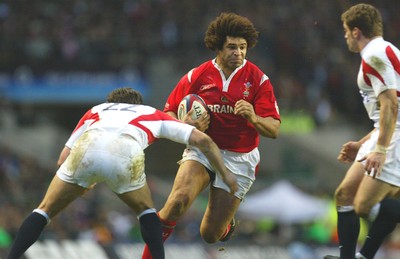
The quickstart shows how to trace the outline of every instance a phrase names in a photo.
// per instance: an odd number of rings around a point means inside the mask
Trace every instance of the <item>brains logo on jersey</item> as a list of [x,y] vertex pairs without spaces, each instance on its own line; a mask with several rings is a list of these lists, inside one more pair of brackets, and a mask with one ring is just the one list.
[[208,112],[208,110],[207,106],[204,101],[201,97],[195,94],[189,94],[182,99],[179,105],[177,114],[178,118],[178,119],[182,121],[186,114],[192,109],[194,109],[193,113],[192,114],[192,119],[196,119],[200,117],[204,112]]

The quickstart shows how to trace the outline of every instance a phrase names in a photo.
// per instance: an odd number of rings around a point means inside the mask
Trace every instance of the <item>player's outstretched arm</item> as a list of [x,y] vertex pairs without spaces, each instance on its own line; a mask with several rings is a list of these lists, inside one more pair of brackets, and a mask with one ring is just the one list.
[[[181,121],[185,123],[191,125],[195,127],[199,130],[203,132],[207,130],[209,126],[210,122],[210,115],[206,112],[202,114],[199,118],[195,119],[192,118],[192,114],[194,113],[194,109],[192,108],[185,116]],[[171,111],[166,112],[166,113],[176,119],[178,119],[178,118],[177,114]]]
[[189,144],[198,147],[208,159],[211,164],[214,168],[221,176],[222,180],[230,187],[231,194],[234,194],[238,189],[235,175],[226,168],[223,161],[220,151],[218,147],[215,143],[209,136],[202,132],[194,128],[191,135],[189,140]]

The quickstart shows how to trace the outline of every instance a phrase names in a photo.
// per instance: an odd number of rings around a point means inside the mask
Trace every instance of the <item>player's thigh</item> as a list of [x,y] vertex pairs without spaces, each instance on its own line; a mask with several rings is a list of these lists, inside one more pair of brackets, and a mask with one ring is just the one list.
[[363,179],[365,174],[365,170],[362,164],[358,162],[354,162],[348,170],[345,176],[337,188],[335,194],[335,198],[337,206],[345,206],[353,204],[353,200],[356,194],[360,184]]
[[200,193],[207,187],[210,181],[210,177],[205,167],[201,163],[192,160],[188,160],[181,164],[176,175],[172,189],[170,194],[164,206],[160,211],[160,217],[164,219],[171,220],[178,220],[187,210]]
[[190,160],[185,162],[181,164],[176,175],[170,196],[170,198],[178,198],[183,195],[185,199],[188,198],[191,200],[195,199],[201,191],[203,191],[210,181],[210,177],[205,167],[199,162]]
[[396,199],[400,199],[400,187],[397,187],[395,192],[394,193],[389,196]]
[[50,218],[54,217],[56,215],[70,203],[78,197],[82,195],[87,189],[82,187],[75,184],[65,182],[61,180],[58,176],[54,176],[49,186],[44,198],[40,204],[38,208],[44,211],[48,214]]
[[219,237],[223,234],[231,220],[234,216],[241,202],[239,198],[229,194],[229,193],[222,189],[216,188],[212,186],[210,189],[209,203],[208,204],[202,221],[200,230],[203,236],[207,233],[211,233]]
[[377,179],[373,179],[373,178],[369,176],[365,176],[360,185],[357,193],[354,200],[354,204],[358,212],[362,214],[369,213],[370,209],[376,204],[388,196],[393,197],[398,193],[398,187],[389,184]]
[[152,199],[150,190],[147,183],[145,183],[145,185],[137,190],[129,191],[125,193],[121,194],[117,194],[118,197],[132,209],[136,214],[137,215],[147,209],[155,207],[154,206],[153,201]]

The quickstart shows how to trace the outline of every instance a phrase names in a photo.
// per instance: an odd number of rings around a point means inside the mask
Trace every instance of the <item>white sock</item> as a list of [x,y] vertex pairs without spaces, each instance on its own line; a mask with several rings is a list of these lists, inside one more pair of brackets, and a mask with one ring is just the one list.
[[338,213],[339,212],[347,212],[354,211],[354,206],[350,205],[348,206],[337,206],[336,208]]
[[149,208],[151,209],[147,209],[140,213],[137,217],[138,220],[141,216],[151,213],[156,213],[156,209],[154,208]]
[[49,223],[51,222],[51,220],[47,213],[44,211],[40,209],[36,209],[32,211],[35,212],[41,215],[46,218],[48,224]]

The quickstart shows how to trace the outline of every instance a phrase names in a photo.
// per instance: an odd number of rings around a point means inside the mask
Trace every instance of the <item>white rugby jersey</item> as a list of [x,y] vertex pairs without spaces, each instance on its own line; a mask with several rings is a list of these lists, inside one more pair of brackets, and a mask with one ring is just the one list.
[[[398,98],[400,95],[400,53],[399,49],[389,42],[385,41],[381,36],[369,42],[363,49],[360,54],[362,59],[358,75],[357,82],[364,105],[370,118],[374,123],[374,128],[379,128],[379,111],[380,113],[378,97],[380,93],[388,89],[396,89]],[[400,117],[398,117],[396,124],[396,128],[400,127]]]
[[65,145],[71,149],[76,140],[86,131],[93,129],[98,129],[132,136],[141,146],[143,150],[159,138],[165,138],[183,144],[188,144],[191,133],[195,127],[181,122],[161,111],[149,106],[143,105],[120,103],[103,103],[93,107],[85,113],[78,123]]

